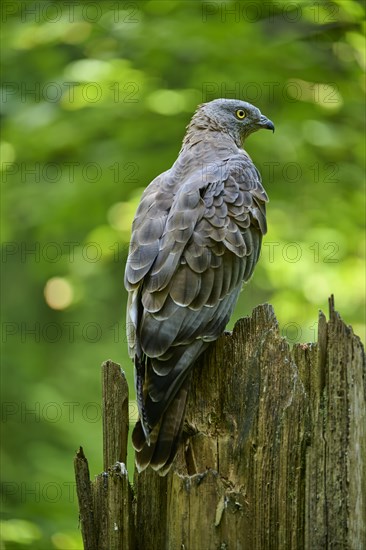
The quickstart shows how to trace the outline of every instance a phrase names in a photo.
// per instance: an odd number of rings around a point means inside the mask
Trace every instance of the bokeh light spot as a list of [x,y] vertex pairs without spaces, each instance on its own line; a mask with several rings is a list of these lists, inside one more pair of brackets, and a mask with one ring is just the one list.
[[14,148],[12,144],[4,141],[0,143],[0,169],[2,170],[6,169],[9,165],[13,163],[16,157]]
[[74,294],[73,289],[71,285],[65,278],[55,277],[48,280],[44,290],[44,294],[46,302],[51,309],[61,310],[65,309],[72,303]]
[[165,90],[161,89],[152,93],[147,99],[147,104],[151,111],[167,116],[177,114],[184,111],[185,104],[185,100],[184,96],[180,92],[173,90]]

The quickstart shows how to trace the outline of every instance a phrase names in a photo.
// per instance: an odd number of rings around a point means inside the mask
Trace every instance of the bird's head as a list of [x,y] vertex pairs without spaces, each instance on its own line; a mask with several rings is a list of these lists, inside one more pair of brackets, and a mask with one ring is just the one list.
[[239,146],[251,133],[261,129],[269,129],[274,131],[274,126],[273,122],[261,114],[260,110],[248,102],[232,99],[217,99],[210,102],[200,105],[193,118],[204,119],[209,119],[210,125],[212,130],[216,125],[218,130],[224,131],[231,135]]

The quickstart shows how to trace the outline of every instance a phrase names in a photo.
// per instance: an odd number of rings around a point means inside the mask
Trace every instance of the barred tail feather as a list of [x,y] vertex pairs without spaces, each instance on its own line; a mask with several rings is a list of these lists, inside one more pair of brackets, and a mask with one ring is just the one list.
[[178,447],[183,427],[186,406],[190,379],[189,375],[156,426],[152,430],[150,434],[150,442],[148,443],[140,420],[137,422],[132,435],[132,441],[135,451],[135,458],[136,466],[139,472],[145,470],[149,465],[161,475],[163,476],[167,474],[175,457]]

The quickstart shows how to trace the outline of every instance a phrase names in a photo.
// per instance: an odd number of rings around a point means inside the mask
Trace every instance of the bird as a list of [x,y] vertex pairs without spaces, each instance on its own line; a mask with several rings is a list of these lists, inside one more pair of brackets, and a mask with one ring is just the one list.
[[260,253],[262,237],[266,232],[266,205],[268,198],[261,181],[261,176],[244,147],[245,139],[260,128],[274,131],[274,124],[253,105],[243,100],[220,98],[199,105],[187,127],[179,155],[171,168],[156,177],[144,190],[134,218],[124,280],[128,295],[126,321],[129,354],[134,363],[134,379],[139,416],[132,434],[137,471],[141,472],[149,466],[163,477],[169,471],[180,444],[193,364],[205,349],[223,333],[233,311],[243,285],[252,275]]

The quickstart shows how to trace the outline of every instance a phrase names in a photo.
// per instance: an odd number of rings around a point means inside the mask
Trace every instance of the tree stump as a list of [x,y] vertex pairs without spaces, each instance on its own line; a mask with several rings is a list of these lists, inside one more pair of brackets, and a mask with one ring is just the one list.
[[104,450],[105,472],[90,483],[86,458],[81,449],[75,459],[81,525],[85,549],[165,549],[169,550],[226,549],[230,550],[339,549],[361,550],[366,547],[366,374],[364,350],[360,340],[338,315],[331,297],[329,322],[320,312],[317,344],[296,344],[292,349],[281,335],[272,307],[268,305],[258,306],[250,317],[238,320],[231,335],[226,333],[206,351],[194,366],[183,439],[176,459],[167,477],[161,477],[150,469],[134,476],[133,493],[125,468],[128,419],[126,415],[127,385],[119,367],[111,362],[104,363],[103,401],[110,404],[104,407]]

